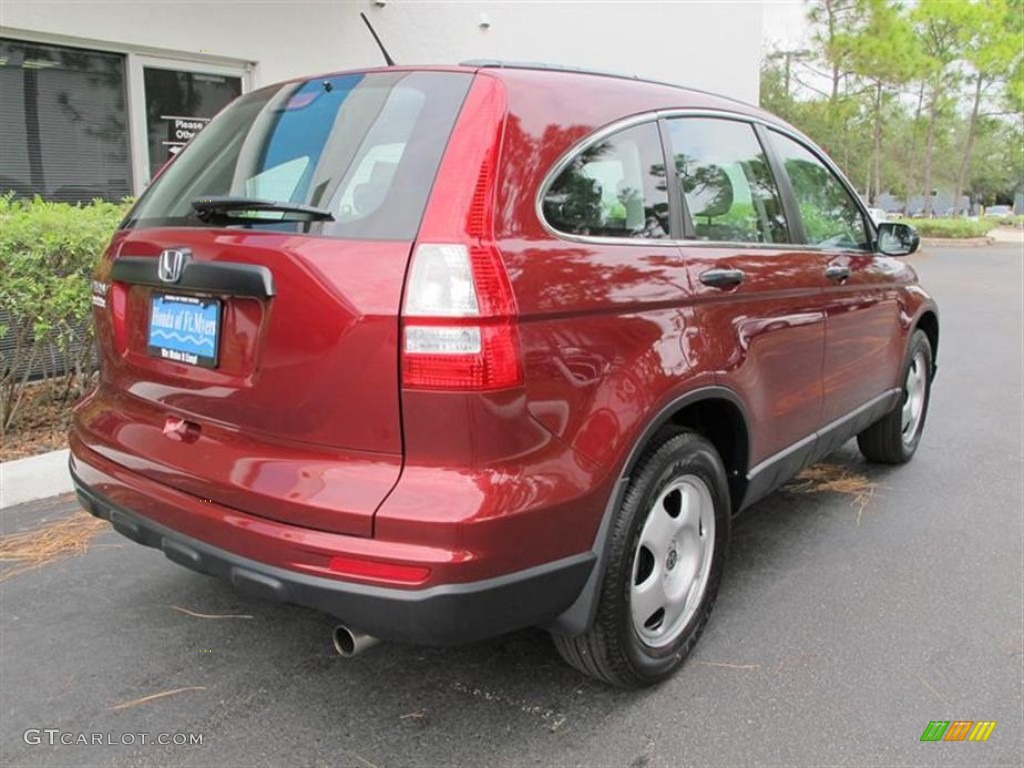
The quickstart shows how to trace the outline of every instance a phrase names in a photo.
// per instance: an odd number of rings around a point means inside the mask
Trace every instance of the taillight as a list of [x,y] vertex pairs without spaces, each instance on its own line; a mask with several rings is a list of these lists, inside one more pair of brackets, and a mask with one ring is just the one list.
[[477,77],[466,99],[437,174],[413,256],[403,304],[402,381],[405,388],[444,390],[495,390],[520,386],[523,380],[518,329],[518,313],[509,278],[497,248],[493,245],[494,173],[497,167],[506,105],[504,89],[500,82],[488,77]]
[[420,244],[414,252],[403,312],[403,386],[408,388],[458,390],[489,390],[513,387],[523,383],[515,303],[506,272],[497,251],[486,247],[469,247],[459,244]]

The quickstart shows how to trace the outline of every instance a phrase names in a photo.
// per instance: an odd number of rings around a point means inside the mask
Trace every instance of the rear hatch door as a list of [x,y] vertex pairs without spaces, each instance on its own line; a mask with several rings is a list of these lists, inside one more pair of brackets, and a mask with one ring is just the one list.
[[153,184],[124,223],[98,273],[97,323],[105,362],[95,405],[79,415],[93,448],[157,481],[255,514],[316,529],[370,536],[374,511],[398,479],[402,454],[398,367],[399,314],[404,277],[418,226],[445,145],[473,76],[466,72],[395,71],[332,76],[271,87],[242,97],[209,124]]

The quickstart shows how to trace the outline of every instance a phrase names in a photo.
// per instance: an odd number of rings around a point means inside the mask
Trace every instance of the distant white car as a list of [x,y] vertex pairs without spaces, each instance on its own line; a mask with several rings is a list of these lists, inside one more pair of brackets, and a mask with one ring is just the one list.
[[884,222],[889,221],[889,216],[886,211],[879,208],[868,208],[868,212],[875,224],[877,225]]
[[984,215],[986,218],[991,217],[1004,217],[1013,215],[1013,211],[1010,205],[993,205],[985,208]]

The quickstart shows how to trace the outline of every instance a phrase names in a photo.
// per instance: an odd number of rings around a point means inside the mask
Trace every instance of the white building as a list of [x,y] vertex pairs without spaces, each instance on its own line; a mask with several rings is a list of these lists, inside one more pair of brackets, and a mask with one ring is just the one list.
[[249,2],[241,0],[103,2],[96,0],[0,0],[0,189],[64,200],[113,199],[139,192],[169,155],[237,93],[296,76],[383,64],[382,57],[358,14],[365,12],[394,59],[403,64],[455,63],[474,58],[538,61],[614,71],[701,88],[757,103],[762,11],[760,0],[746,2],[622,0],[618,2],[377,0]]

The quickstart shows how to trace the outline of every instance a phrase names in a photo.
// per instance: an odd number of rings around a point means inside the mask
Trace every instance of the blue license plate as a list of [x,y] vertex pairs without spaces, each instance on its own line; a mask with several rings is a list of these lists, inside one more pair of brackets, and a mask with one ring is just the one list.
[[221,305],[219,300],[176,295],[154,294],[151,299],[151,309],[148,336],[148,351],[152,355],[166,360],[210,368],[217,366]]

